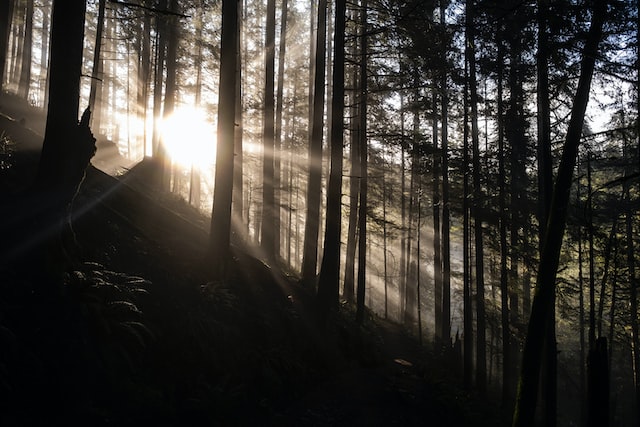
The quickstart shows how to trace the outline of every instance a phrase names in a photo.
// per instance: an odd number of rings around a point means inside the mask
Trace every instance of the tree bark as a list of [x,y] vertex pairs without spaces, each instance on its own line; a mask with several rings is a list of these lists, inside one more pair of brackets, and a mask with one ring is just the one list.
[[274,233],[274,245],[278,254],[282,252],[280,247],[281,245],[281,218],[281,198],[280,194],[281,188],[281,168],[282,148],[283,126],[283,107],[284,81],[287,38],[288,4],[288,0],[282,0],[280,26],[280,33],[278,65],[278,73],[276,95],[276,110],[275,127],[274,150]]
[[331,165],[328,183],[326,215],[326,223],[324,243],[324,251],[318,287],[318,298],[321,312],[337,309],[339,297],[340,249],[342,213],[342,205],[341,201],[342,191],[344,112],[344,79],[345,57],[344,53],[345,37],[346,0],[336,0],[334,44],[333,77],[332,116],[330,155]]
[[367,115],[368,102],[367,98],[368,86],[368,74],[367,70],[368,50],[367,24],[368,19],[368,0],[361,0],[360,32],[360,47],[361,51],[359,69],[359,121],[359,131],[360,171],[361,177],[359,191],[360,198],[358,208],[358,265],[356,322],[361,326],[364,320],[365,302],[366,280],[367,238],[367,230],[368,182],[367,178],[368,160]]
[[222,24],[220,62],[219,101],[218,116],[214,200],[211,219],[210,248],[214,277],[225,278],[228,273],[230,258],[231,215],[233,184],[236,87],[235,81],[236,77],[238,9],[238,0],[222,0]]
[[51,82],[44,140],[34,188],[41,202],[40,207],[44,216],[39,223],[40,231],[44,231],[44,261],[45,274],[60,275],[70,261],[68,249],[64,234],[70,232],[71,216],[71,206],[76,193],[84,177],[85,170],[95,151],[95,141],[88,126],[88,115],[86,111],[79,124],[78,119],[85,11],[85,0],[55,0],[53,7],[53,17],[51,41]]
[[[547,29],[548,0],[538,0],[537,19],[538,23],[537,80],[537,103],[538,111],[537,118],[538,140],[537,149],[538,157],[538,193],[539,253],[541,252],[544,242],[544,232],[550,211],[553,186],[551,139],[550,107],[548,69],[548,48]],[[554,427],[557,423],[557,347],[555,329],[555,295],[554,293],[552,313],[552,318],[549,324],[546,340],[546,346],[543,381],[544,395],[544,418],[546,427]],[[529,308],[526,302],[524,308]]]
[[314,286],[316,281],[320,211],[321,180],[322,174],[322,155],[325,76],[324,72],[326,65],[326,14],[327,4],[326,0],[319,0],[317,22],[315,53],[315,61],[313,69],[314,81],[312,115],[309,152],[309,175],[307,193],[307,208],[305,225],[302,274],[302,282],[308,286]]
[[486,338],[484,288],[484,261],[482,219],[481,215],[482,205],[482,196],[480,177],[480,162],[478,116],[478,101],[476,75],[475,46],[475,37],[473,30],[475,10],[471,0],[467,0],[466,7],[467,21],[466,38],[467,36],[466,52],[469,71],[469,84],[471,116],[471,129],[473,160],[473,206],[475,249],[476,307],[476,387],[481,394],[485,393],[487,384],[486,359]]
[[31,81],[32,44],[33,34],[33,24],[34,4],[34,0],[27,0],[26,4],[25,19],[24,36],[21,63],[21,71],[18,92],[19,96],[28,101]]
[[9,1],[4,1],[0,2],[0,93],[4,90],[5,65],[7,58],[8,43],[11,20],[11,12],[13,0]]
[[261,246],[267,259],[271,261],[276,260],[279,249],[275,247],[275,215],[274,164],[275,158],[274,131],[274,89],[275,67],[275,0],[267,0],[265,43],[265,73],[263,131],[263,176]]
[[99,0],[99,7],[94,48],[94,53],[92,67],[89,101],[89,107],[90,111],[95,112],[96,110],[96,102],[98,87],[102,85],[102,76],[100,75],[101,63],[101,58],[102,36],[105,18],[105,14],[106,0]]

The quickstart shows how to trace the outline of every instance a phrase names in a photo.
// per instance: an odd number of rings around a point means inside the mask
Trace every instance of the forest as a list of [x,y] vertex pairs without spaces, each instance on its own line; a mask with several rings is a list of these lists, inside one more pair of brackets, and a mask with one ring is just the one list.
[[580,426],[640,426],[640,342],[636,248],[640,243],[640,1],[621,0],[0,0],[0,425],[293,425]]

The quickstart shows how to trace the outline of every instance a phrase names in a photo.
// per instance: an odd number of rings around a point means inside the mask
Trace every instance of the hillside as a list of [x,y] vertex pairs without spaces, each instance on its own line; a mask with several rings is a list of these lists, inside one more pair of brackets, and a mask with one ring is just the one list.
[[[226,282],[208,281],[206,253],[206,219],[173,196],[144,192],[145,162],[118,179],[91,167],[75,203],[75,230],[81,261],[66,275],[62,294],[47,297],[30,291],[36,287],[23,267],[3,259],[0,269],[0,420],[2,425],[323,425],[431,425],[438,426],[499,425],[497,408],[491,403],[460,390],[455,354],[437,354],[416,342],[401,327],[369,314],[364,329],[355,327],[353,308],[345,305],[321,328],[314,313],[314,292],[299,285],[297,278],[259,260],[250,246],[235,244],[232,277]],[[2,179],[3,198],[10,202],[27,186],[36,166],[39,135],[13,119],[6,105],[0,123],[9,144]]]

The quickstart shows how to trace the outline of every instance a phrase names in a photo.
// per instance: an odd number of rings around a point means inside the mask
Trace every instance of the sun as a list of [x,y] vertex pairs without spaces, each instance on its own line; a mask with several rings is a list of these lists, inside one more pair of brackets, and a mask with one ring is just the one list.
[[211,166],[215,162],[216,144],[216,133],[213,124],[209,122],[204,111],[195,107],[183,106],[178,108],[168,117],[163,119],[160,125],[162,140],[168,154],[172,161],[186,168],[193,167],[204,169]]

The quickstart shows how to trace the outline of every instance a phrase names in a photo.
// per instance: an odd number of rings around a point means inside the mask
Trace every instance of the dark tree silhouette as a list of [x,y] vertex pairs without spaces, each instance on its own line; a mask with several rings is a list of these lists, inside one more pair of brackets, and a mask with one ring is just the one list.
[[55,275],[63,272],[70,260],[69,251],[73,249],[66,238],[70,231],[71,205],[78,188],[84,177],[85,170],[95,151],[95,141],[88,127],[89,111],[85,112],[79,125],[78,122],[85,11],[85,0],[56,0],[53,6],[53,18],[51,40],[51,60],[49,100],[46,126],[41,155],[34,187],[40,206],[41,215],[36,226],[36,232],[45,231],[42,256],[46,273]]
[[216,163],[214,197],[211,220],[210,243],[211,259],[214,275],[218,277],[225,277],[228,271],[228,265],[230,258],[231,214],[233,186],[234,146],[236,87],[236,61],[238,15],[238,0],[224,0],[222,4],[222,29],[221,46],[219,96]]
[[327,196],[326,224],[323,257],[318,287],[318,297],[321,311],[325,312],[328,310],[337,308],[339,294],[340,246],[342,214],[342,188],[344,113],[344,79],[345,57],[344,51],[345,39],[346,0],[337,0],[336,4],[335,19],[333,74],[332,115],[330,139],[330,162],[331,160]]
[[319,0],[317,22],[315,53],[315,61],[313,67],[314,80],[312,101],[312,119],[310,125],[309,160],[309,175],[307,193],[307,208],[305,225],[302,273],[302,281],[308,285],[315,283],[317,264],[319,225],[320,215],[321,178],[322,170],[322,150],[325,83],[326,25],[327,4],[325,0]]
[[529,426],[533,424],[537,398],[541,361],[549,324],[552,319],[553,303],[561,247],[565,230],[570,191],[589,95],[592,77],[607,10],[607,0],[596,0],[594,4],[592,20],[583,51],[580,76],[572,108],[570,121],[566,136],[560,165],[558,169],[539,265],[536,287],[523,355],[522,367],[513,421],[514,427]]

